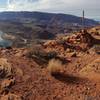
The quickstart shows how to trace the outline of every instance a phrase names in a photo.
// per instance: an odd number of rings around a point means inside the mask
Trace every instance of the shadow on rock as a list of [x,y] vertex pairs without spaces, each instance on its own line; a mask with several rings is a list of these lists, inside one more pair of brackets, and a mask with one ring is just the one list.
[[81,84],[87,81],[85,80],[87,79],[76,76],[71,75],[62,73],[58,73],[51,75],[53,76],[58,80],[64,83],[74,84],[78,84],[81,83]]

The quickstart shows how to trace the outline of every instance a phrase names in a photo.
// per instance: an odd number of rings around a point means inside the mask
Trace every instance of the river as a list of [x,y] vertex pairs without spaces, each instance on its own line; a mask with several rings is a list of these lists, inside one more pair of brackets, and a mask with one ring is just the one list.
[[12,45],[12,42],[10,40],[6,40],[2,38],[2,35],[5,34],[5,32],[4,34],[1,30],[0,33],[0,47],[8,47]]

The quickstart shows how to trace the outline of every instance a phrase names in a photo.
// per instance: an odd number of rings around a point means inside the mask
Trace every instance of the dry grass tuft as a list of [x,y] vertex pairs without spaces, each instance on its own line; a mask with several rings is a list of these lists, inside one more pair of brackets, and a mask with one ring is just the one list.
[[8,63],[7,59],[3,58],[0,58],[0,78],[4,78],[8,77],[12,75],[12,67],[10,63]]
[[60,60],[53,59],[49,61],[48,66],[47,68],[50,73],[53,74],[61,73],[62,69],[63,65],[64,66]]

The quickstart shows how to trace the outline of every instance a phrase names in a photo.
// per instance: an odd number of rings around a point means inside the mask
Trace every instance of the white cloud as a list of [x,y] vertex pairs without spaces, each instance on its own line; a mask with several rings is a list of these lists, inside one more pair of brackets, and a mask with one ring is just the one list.
[[75,2],[80,2],[80,0],[69,0],[71,1],[67,0],[37,0],[37,2],[32,2],[32,0],[31,1],[30,3],[29,0],[12,0],[12,3],[11,0],[7,0],[9,1],[8,4],[8,10],[52,10],[50,11],[55,10],[59,10],[64,8],[62,7],[66,8],[64,7],[68,8],[69,7],[77,6],[77,3]]
[[85,9],[87,17],[98,17],[100,16],[99,12],[100,8],[99,4],[100,6],[100,0],[90,0],[92,1],[86,0],[8,0],[8,4],[6,8],[7,11],[37,11],[50,12],[65,13],[67,13],[77,15],[81,15],[81,11],[84,9]]

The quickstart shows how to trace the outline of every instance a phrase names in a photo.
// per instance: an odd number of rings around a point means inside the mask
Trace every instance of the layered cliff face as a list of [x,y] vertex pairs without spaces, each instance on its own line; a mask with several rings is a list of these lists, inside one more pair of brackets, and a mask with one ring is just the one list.
[[60,38],[58,38],[54,40],[49,40],[41,45],[37,46],[32,45],[31,48],[16,48],[12,47],[6,48],[1,48],[0,51],[0,100],[13,100],[25,100],[56,100],[83,100],[88,99],[99,100],[100,96],[100,67],[99,69],[100,63],[100,48],[100,39],[100,35],[96,34],[94,34],[98,31],[92,32],[90,32],[91,29],[87,30],[89,31],[79,32],[75,33],[69,36],[64,36]]

